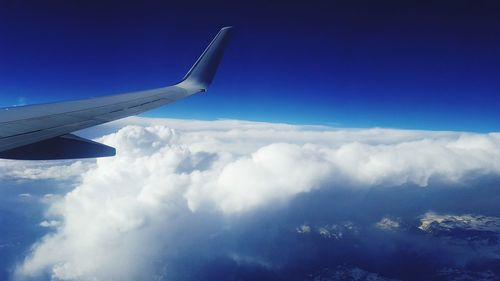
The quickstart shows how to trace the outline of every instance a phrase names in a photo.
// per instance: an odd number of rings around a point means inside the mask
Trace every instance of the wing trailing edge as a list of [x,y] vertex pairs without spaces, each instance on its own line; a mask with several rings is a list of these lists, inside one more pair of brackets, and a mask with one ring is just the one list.
[[0,158],[19,160],[52,160],[69,159],[86,158],[107,157],[116,155],[116,150],[112,147],[70,134],[34,143],[0,152]]

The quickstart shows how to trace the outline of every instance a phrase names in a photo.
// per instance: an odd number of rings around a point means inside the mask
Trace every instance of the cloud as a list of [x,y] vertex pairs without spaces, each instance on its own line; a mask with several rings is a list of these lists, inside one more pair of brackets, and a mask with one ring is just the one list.
[[380,221],[376,223],[376,227],[383,230],[388,230],[388,231],[392,230],[396,230],[400,228],[401,224],[400,220],[397,218],[383,217]]
[[95,163],[92,161],[87,160],[81,161],[17,161],[0,159],[0,179],[32,180],[38,180],[49,179],[62,180],[79,177],[81,173],[94,167]]
[[[500,175],[500,135],[447,132],[410,131],[386,129],[335,129],[317,126],[299,126],[226,120],[220,121],[193,121],[132,118],[98,128],[109,133],[99,140],[118,149],[117,157],[99,159],[95,162],[80,161],[51,164],[31,162],[20,164],[0,161],[0,167],[8,176],[31,179],[80,177],[74,189],[63,197],[51,200],[47,215],[47,226],[51,220],[58,222],[57,228],[33,245],[31,252],[16,270],[16,276],[21,279],[46,274],[57,280],[133,280],[164,276],[151,261],[166,255],[182,241],[195,235],[187,222],[196,220],[198,214],[206,214],[216,219],[231,219],[272,206],[286,208],[286,204],[297,195],[324,189],[361,189],[399,186],[407,184],[425,187],[435,182],[459,185],[484,175]],[[247,256],[233,253],[240,262],[253,260]],[[330,225],[325,228],[331,236],[339,227]]]
[[40,223],[40,226],[50,228],[55,228],[59,226],[60,226],[60,222],[56,220],[52,220],[48,221],[49,220],[45,220]]
[[500,218],[496,217],[468,214],[457,215],[447,214],[437,214],[433,212],[428,212],[420,218],[419,229],[426,232],[437,231],[435,230],[444,231],[448,231],[457,229],[464,230],[485,231],[500,234]]
[[312,233],[316,234],[323,238],[328,239],[338,240],[342,239],[347,235],[354,235],[354,236],[359,234],[359,228],[354,223],[350,222],[344,222],[337,224],[328,224],[319,226],[314,229],[310,226],[306,224],[301,225],[295,229],[298,234],[304,235],[308,235]]
[[300,234],[306,234],[311,233],[311,226],[310,226],[306,224],[304,224],[300,225],[300,226],[296,228],[296,232]]

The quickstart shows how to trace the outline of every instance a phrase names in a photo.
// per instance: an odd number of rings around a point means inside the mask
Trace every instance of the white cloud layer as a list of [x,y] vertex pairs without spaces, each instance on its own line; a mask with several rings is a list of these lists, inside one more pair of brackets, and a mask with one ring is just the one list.
[[33,246],[31,253],[17,269],[17,277],[23,280],[47,271],[55,280],[135,280],[152,275],[154,265],[151,261],[164,253],[178,234],[174,230],[185,214],[196,212],[210,212],[226,216],[236,215],[270,205],[285,202],[295,195],[321,188],[359,188],[393,186],[408,184],[427,186],[434,182],[459,183],[479,176],[500,174],[500,134],[482,134],[396,130],[388,129],[337,129],[315,126],[298,126],[225,120],[221,121],[191,121],[160,119],[130,118],[98,129],[109,132],[121,129],[102,138],[103,142],[117,148],[118,156],[99,160],[95,163],[77,162],[58,164],[52,168],[48,164],[0,162],[0,168],[5,175],[30,179],[45,178],[66,178],[70,175],[81,175],[81,180],[74,189],[61,199],[51,201],[45,225],[56,227],[53,233],[46,236]]

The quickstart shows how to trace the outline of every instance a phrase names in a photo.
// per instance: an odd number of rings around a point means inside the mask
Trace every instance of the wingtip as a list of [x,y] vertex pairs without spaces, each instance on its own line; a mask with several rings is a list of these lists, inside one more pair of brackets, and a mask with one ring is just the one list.
[[211,84],[223,55],[225,49],[232,34],[232,26],[224,26],[218,33],[195,63],[184,77],[183,80],[177,85],[195,85],[196,88],[201,89],[206,89]]

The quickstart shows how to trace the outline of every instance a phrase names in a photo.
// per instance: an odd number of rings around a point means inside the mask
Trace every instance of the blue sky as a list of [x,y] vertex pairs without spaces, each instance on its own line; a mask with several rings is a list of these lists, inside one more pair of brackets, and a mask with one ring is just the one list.
[[361,1],[351,4],[333,1],[315,1],[304,3],[274,2],[244,3],[164,3],[160,1],[135,2],[109,1],[74,4],[66,1],[5,1],[0,4],[0,89],[2,106],[82,98],[157,87],[173,83],[181,78],[219,28],[226,25],[235,25],[236,33],[214,83],[208,92],[146,114],[152,116],[198,119],[215,119],[224,118],[307,124],[325,124],[343,127],[385,127],[488,132],[500,130],[499,120],[500,60],[498,31],[500,20],[497,16],[500,6],[492,2],[448,1],[422,3],[410,1],[383,1],[375,3]]

